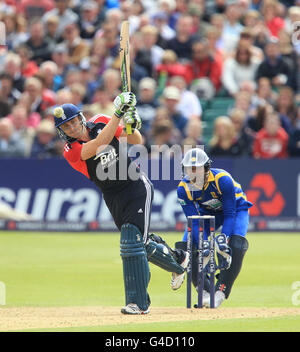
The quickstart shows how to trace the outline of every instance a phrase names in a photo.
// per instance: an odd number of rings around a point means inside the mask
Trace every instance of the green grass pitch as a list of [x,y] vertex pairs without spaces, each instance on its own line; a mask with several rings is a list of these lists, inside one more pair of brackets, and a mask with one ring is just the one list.
[[[62,307],[89,306],[120,307],[124,305],[122,266],[119,250],[119,236],[115,233],[96,234],[26,233],[1,232],[0,237],[0,282],[5,283],[6,295],[6,305],[0,306],[0,321],[1,319],[1,309],[20,307]],[[222,308],[275,308],[300,309],[300,234],[286,234],[257,233],[248,235],[249,247],[241,273],[236,282],[229,300],[224,301]],[[206,320],[151,323],[140,324],[136,323],[93,326],[76,326],[57,329],[53,328],[41,329],[41,331],[238,331],[300,331],[300,314],[288,315],[279,317],[254,317],[242,319],[218,319]],[[170,274],[150,264],[151,278],[149,289],[152,303],[151,307],[185,307],[186,297],[186,285],[174,293],[170,288]],[[181,234],[177,233],[162,234],[170,245],[181,239]]]

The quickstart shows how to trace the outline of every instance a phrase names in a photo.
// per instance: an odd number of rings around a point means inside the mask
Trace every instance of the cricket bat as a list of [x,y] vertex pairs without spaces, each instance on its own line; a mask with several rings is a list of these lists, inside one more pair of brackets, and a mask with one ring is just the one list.
[[[123,21],[121,25],[120,40],[120,68],[121,78],[122,92],[130,92],[131,88],[130,64],[130,59],[129,32],[129,21]],[[126,124],[126,132],[128,135],[132,134],[132,128],[130,124]]]

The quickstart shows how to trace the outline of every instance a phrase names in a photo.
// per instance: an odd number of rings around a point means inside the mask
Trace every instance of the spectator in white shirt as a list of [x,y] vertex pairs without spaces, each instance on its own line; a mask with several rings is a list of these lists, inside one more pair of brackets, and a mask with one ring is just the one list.
[[167,41],[173,39],[176,35],[176,31],[169,26],[168,23],[168,17],[166,13],[162,11],[158,11],[160,12],[155,13],[152,18],[153,24],[158,30],[159,33],[163,40]]
[[238,4],[233,3],[227,6],[225,14],[226,15],[226,19],[223,31],[223,35],[222,35],[224,42],[224,51],[229,54],[229,53],[233,51],[239,39],[241,31],[242,31],[243,27],[239,22],[241,16],[241,12]]
[[195,93],[189,90],[187,90],[187,87],[185,79],[181,76],[173,76],[170,80],[170,85],[178,88],[181,94],[181,97],[179,102],[177,106],[178,111],[186,118],[188,119],[193,118],[191,117],[201,119],[202,112],[202,108],[199,100]]
[[77,22],[79,20],[79,16],[70,8],[70,0],[55,0],[55,8],[52,10],[45,13],[42,18],[43,23],[46,24],[48,18],[54,16],[58,16],[59,18],[59,22],[57,30],[57,35],[60,36],[62,35],[64,30],[67,25]]
[[146,25],[148,26],[144,26],[141,30],[143,43],[143,50],[151,55],[152,68],[156,67],[157,65],[161,63],[164,50],[156,44],[158,37],[158,31],[156,27],[150,25]]
[[246,81],[254,81],[256,72],[260,62],[255,58],[254,58],[250,48],[243,45],[239,45],[236,51],[235,57],[226,59],[224,64],[224,68],[222,74],[222,82],[224,87],[226,88],[230,95],[235,96],[239,92],[241,88],[241,84]]

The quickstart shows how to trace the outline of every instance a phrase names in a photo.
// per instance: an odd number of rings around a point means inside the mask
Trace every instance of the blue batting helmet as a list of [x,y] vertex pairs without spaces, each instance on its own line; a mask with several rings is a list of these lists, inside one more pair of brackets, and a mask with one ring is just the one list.
[[73,104],[62,104],[64,105],[54,108],[53,114],[54,114],[55,127],[59,127],[60,126],[64,123],[71,120],[80,114],[80,110]]
[[78,107],[73,104],[67,103],[68,104],[64,104],[61,106],[55,107],[53,111],[55,126],[61,138],[65,139],[68,143],[73,143],[76,139],[70,137],[65,134],[61,128],[61,125],[77,117],[79,117],[81,121],[81,123],[84,127],[86,124],[86,120],[84,116],[80,110],[79,111]]

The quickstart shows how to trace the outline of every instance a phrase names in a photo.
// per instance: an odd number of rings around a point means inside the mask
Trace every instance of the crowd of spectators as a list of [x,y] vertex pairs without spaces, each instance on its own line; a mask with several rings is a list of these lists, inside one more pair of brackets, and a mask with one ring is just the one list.
[[137,108],[143,121],[142,132],[146,146],[168,144],[195,145],[204,143],[203,133],[205,124],[203,117],[206,103],[218,97],[227,97],[232,99],[233,104],[225,113],[215,118],[212,136],[205,144],[206,150],[213,156],[251,156],[255,158],[285,158],[300,155],[300,0],[124,0],[1,0],[0,5],[0,35],[5,25],[6,38],[0,37],[0,157],[28,157],[47,158],[62,155],[63,142],[58,139],[53,122],[52,111],[54,106],[69,103],[76,104],[88,119],[97,113],[112,115],[114,111],[113,100],[120,91],[119,54],[119,31],[122,20],[130,20],[131,66],[132,88],[138,99]]

